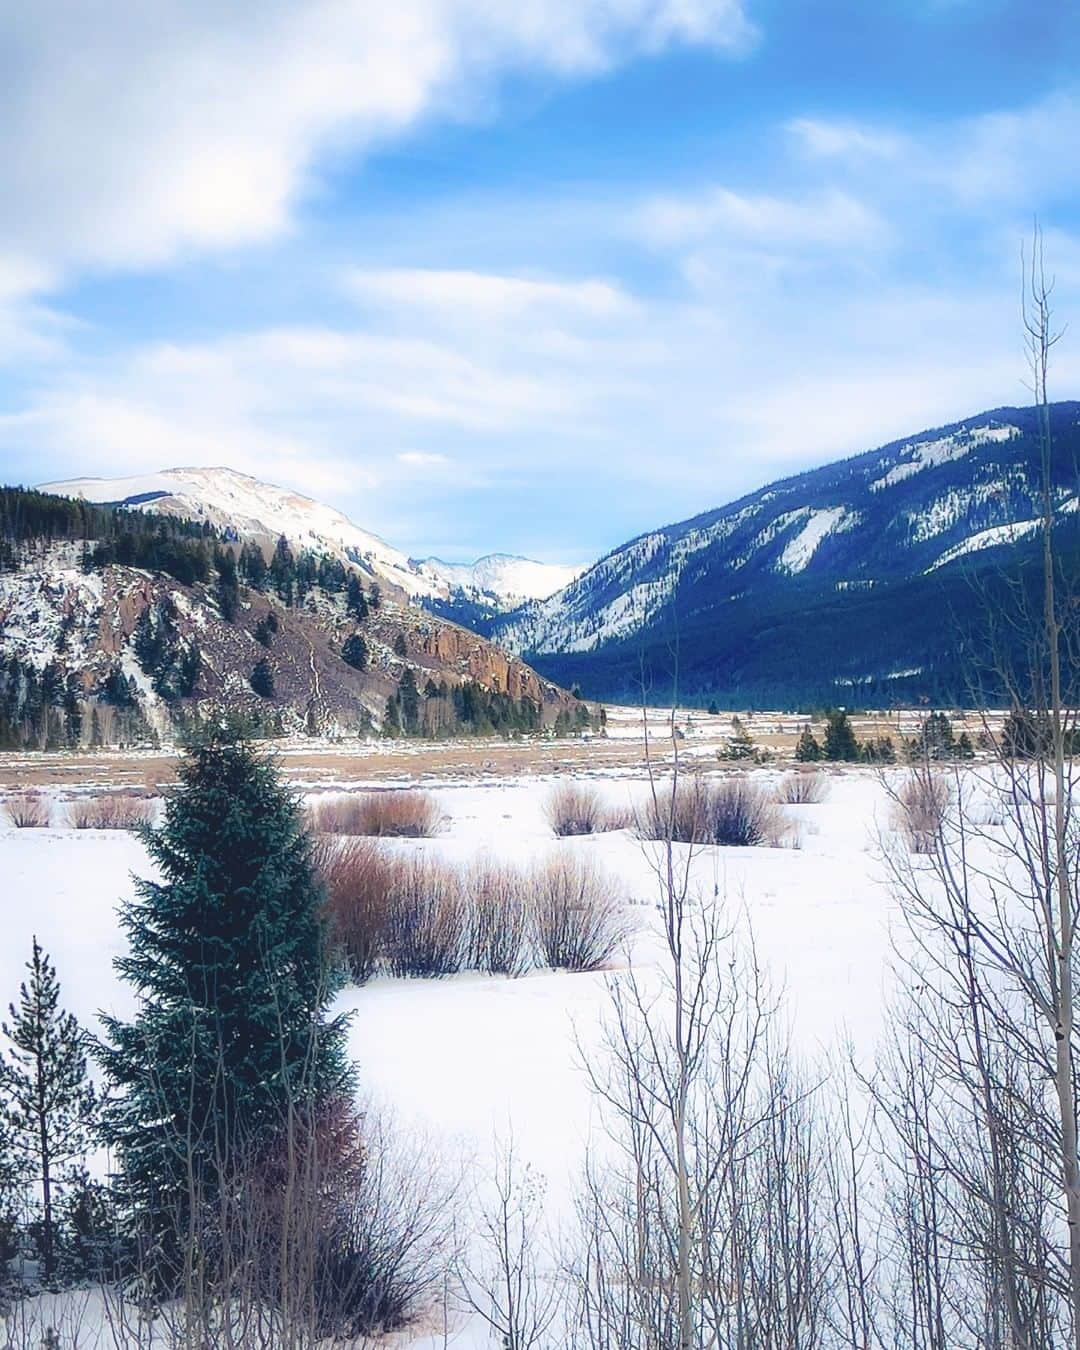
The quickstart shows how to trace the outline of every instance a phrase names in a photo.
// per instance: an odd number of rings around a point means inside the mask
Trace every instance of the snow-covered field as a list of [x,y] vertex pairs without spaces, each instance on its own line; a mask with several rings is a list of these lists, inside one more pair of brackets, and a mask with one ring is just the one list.
[[[340,996],[352,1016],[351,1044],[364,1090],[402,1122],[429,1134],[434,1148],[481,1158],[490,1155],[494,1139],[513,1133],[517,1154],[546,1175],[552,1205],[561,1206],[580,1167],[594,1109],[580,1062],[580,1049],[595,1038],[606,1008],[608,975],[540,972],[517,979],[471,975],[442,980],[378,980]],[[795,1045],[808,1059],[826,1066],[849,1040],[858,1056],[872,1055],[890,979],[890,931],[897,917],[879,854],[881,832],[890,830],[890,804],[881,780],[872,770],[830,773],[828,798],[821,804],[783,808],[797,824],[798,847],[696,849],[693,874],[702,897],[719,896],[752,927],[759,958],[774,987],[781,987]],[[123,832],[2,828],[0,832],[0,876],[4,878],[5,940],[0,956],[0,1001],[14,999],[34,934],[55,960],[67,1006],[91,1029],[100,1010],[128,1014],[132,998],[114,976],[112,961],[124,948],[116,908],[149,867],[141,844]],[[552,782],[534,778],[471,784],[449,781],[433,788],[446,818],[437,838],[396,844],[463,861],[484,853],[520,863],[551,850],[578,851],[593,857],[616,877],[637,924],[629,957],[642,972],[655,971],[660,957],[656,884],[647,845],[626,830],[573,840],[555,840],[542,812]],[[643,799],[646,783],[624,776],[594,781],[614,805]],[[769,785],[781,771],[760,769],[754,776]]]

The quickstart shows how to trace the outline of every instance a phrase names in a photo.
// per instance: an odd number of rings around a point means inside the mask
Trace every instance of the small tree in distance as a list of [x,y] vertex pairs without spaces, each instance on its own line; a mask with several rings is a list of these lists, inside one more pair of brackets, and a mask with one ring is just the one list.
[[24,1175],[31,1177],[41,1199],[40,1247],[44,1277],[48,1281],[56,1275],[58,1252],[57,1194],[79,1175],[79,1166],[87,1152],[96,1111],[95,1093],[88,1079],[83,1035],[74,1016],[59,1008],[60,987],[54,968],[35,937],[27,970],[30,978],[21,985],[18,1006],[10,1005],[10,1022],[1,1026],[9,1046],[3,1065],[7,1123],[18,1162]]

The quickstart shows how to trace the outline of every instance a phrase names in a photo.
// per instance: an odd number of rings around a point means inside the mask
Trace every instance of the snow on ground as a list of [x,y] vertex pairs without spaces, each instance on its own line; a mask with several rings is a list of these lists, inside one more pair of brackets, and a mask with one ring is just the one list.
[[[539,972],[517,980],[468,974],[442,981],[381,979],[342,994],[339,1005],[352,1013],[351,1045],[364,1091],[402,1123],[429,1137],[435,1154],[490,1158],[494,1140],[513,1132],[517,1154],[547,1176],[550,1205],[565,1213],[594,1114],[578,1050],[595,1046],[606,1006],[608,976]],[[785,808],[799,822],[801,848],[701,849],[693,871],[702,896],[722,895],[753,924],[758,955],[774,987],[786,986],[785,1011],[797,1048],[816,1063],[838,1062],[835,1049],[850,1038],[858,1055],[869,1057],[877,1039],[888,978],[890,924],[894,914],[877,851],[878,830],[888,825],[888,802],[880,781],[868,770],[831,774],[829,799],[820,805]],[[53,957],[62,983],[64,1003],[91,1029],[100,1010],[128,1015],[133,1001],[113,973],[112,961],[125,947],[115,908],[149,866],[141,844],[121,832],[1,828],[0,873],[5,879],[6,941],[0,954],[0,1002],[15,997],[34,933]],[[555,841],[542,813],[550,781],[529,779],[436,787],[446,820],[437,838],[394,845],[464,861],[483,853],[523,863],[550,850],[571,850],[593,857],[616,876],[639,924],[630,959],[650,979],[658,972],[657,891],[646,849],[628,830],[568,841]],[[622,778],[595,781],[613,805],[643,800],[647,784]],[[766,769],[759,774],[765,784],[778,775]]]

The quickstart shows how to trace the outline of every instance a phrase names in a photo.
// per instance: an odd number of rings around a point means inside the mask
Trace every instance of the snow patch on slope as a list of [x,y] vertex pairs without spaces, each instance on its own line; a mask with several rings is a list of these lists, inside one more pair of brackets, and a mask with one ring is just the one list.
[[852,528],[857,522],[858,516],[842,506],[810,511],[808,520],[799,532],[786,544],[777,564],[778,569],[794,574],[804,570],[811,560],[820,544],[832,533]]
[[885,490],[927,469],[961,458],[981,445],[991,443],[1003,443],[1021,435],[1019,428],[1011,425],[986,424],[933,440],[904,445],[898,453],[898,461],[883,476],[869,483],[871,492]]

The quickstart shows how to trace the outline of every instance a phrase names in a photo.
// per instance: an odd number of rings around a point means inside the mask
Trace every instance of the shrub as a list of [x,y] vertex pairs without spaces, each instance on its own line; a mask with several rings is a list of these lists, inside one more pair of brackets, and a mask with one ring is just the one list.
[[921,769],[912,773],[897,794],[896,804],[900,827],[905,835],[911,852],[927,854],[935,852],[947,815],[951,799],[950,785],[945,777]]
[[363,984],[375,974],[384,952],[390,892],[396,871],[404,860],[389,854],[373,840],[357,838],[339,840],[323,837],[315,845],[315,863],[325,891],[325,908],[332,941],[341,953],[355,982]]
[[230,1297],[257,1322],[264,1344],[356,1344],[404,1326],[430,1302],[444,1273],[451,1244],[454,1182],[444,1175],[423,1141],[407,1142],[369,1111],[360,1111],[351,1101],[337,1100],[323,1105],[313,1120],[301,1113],[252,1159],[248,1177],[237,1178],[237,1216],[221,1226],[230,1241],[225,1269]]
[[426,977],[453,974],[461,969],[467,952],[466,929],[467,912],[462,885],[457,872],[444,862],[422,857],[413,857],[399,862],[389,894],[385,934],[385,952],[391,971],[398,976]]
[[517,868],[491,861],[481,861],[465,876],[464,887],[467,898],[468,942],[466,965],[471,969],[514,976],[524,973],[532,963],[530,921],[529,888],[526,878]]
[[324,833],[379,837],[426,838],[435,834],[441,821],[437,800],[428,792],[417,790],[388,790],[322,799],[309,808],[313,830]]
[[607,964],[629,933],[628,920],[609,877],[591,863],[572,855],[559,854],[538,863],[529,876],[535,940],[538,951],[549,967],[580,971],[596,970]]
[[784,823],[774,803],[765,791],[743,776],[711,781],[699,778],[681,779],[676,789],[669,787],[658,794],[649,804],[641,830],[644,838],[658,840],[670,838],[675,842],[737,846],[754,846],[770,842],[782,832]]
[[109,794],[74,800],[67,805],[67,818],[69,826],[76,829],[131,830],[151,822],[154,812],[154,804],[150,799],[118,794]]
[[50,820],[50,804],[48,798],[41,793],[33,790],[24,790],[9,795],[4,803],[5,811],[12,825],[18,828],[39,828],[48,827]]
[[588,835],[604,829],[605,810],[599,793],[594,787],[580,783],[568,782],[555,786],[548,795],[544,807],[545,818],[557,837]]
[[777,789],[777,800],[782,803],[792,805],[819,804],[827,799],[829,792],[829,783],[825,775],[819,772],[793,772],[784,777]]

